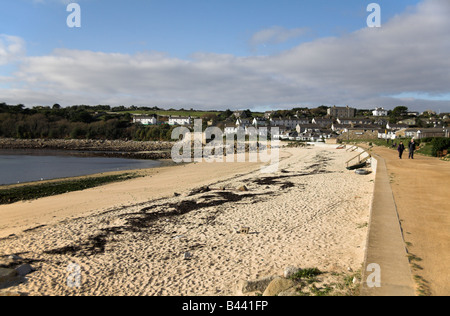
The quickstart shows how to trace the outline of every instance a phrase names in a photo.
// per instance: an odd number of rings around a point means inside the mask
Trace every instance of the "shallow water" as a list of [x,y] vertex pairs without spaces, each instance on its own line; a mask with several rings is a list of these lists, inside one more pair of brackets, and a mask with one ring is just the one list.
[[158,167],[162,163],[152,160],[143,160],[116,158],[92,157],[84,157],[74,156],[74,153],[53,151],[40,151],[32,152],[25,150],[0,150],[0,185],[14,184],[19,183],[54,179],[87,175],[106,172],[149,168]]

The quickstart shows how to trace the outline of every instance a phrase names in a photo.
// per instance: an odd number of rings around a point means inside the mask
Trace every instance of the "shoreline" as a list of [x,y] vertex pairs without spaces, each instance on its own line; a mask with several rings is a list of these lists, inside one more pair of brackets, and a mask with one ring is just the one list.
[[[217,164],[195,163],[178,167],[153,170],[151,181],[148,177],[28,203],[18,203],[11,209],[0,209],[5,215],[0,222],[0,237],[15,230],[15,234],[0,240],[1,255],[18,254],[28,260],[35,260],[36,271],[29,275],[28,282],[9,290],[38,295],[196,295],[228,296],[236,294],[235,287],[238,282],[278,274],[287,266],[314,267],[330,273],[323,277],[325,283],[332,276],[348,274],[349,269],[359,271],[363,262],[368,220],[373,191],[373,175],[361,176],[345,169],[344,163],[352,154],[336,150],[316,147],[299,149],[282,149],[279,170],[271,175],[259,173],[260,164]],[[64,281],[67,273],[65,262],[74,262],[81,266],[83,285],[79,288],[67,288]],[[244,235],[235,233],[242,226],[250,226],[250,234]],[[188,251],[193,257],[185,261],[182,255]]]
[[23,150],[32,153],[36,153],[48,151],[58,151],[61,153],[66,153],[77,156],[88,157],[107,157],[116,158],[139,159],[149,159],[153,160],[166,159],[170,159],[173,142],[164,142],[160,141],[150,142],[144,142],[117,140],[80,140],[72,139],[68,140],[58,139],[10,139],[0,138],[0,150]]
[[111,176],[119,176],[131,173],[135,174],[142,177],[148,175],[149,171],[154,169],[170,167],[174,167],[178,165],[184,165],[175,163],[170,159],[159,159],[156,161],[160,162],[160,165],[151,168],[133,169],[95,173],[86,175],[70,177],[65,177],[52,179],[48,179],[40,181],[35,181],[25,182],[14,184],[0,185],[0,193],[2,189],[22,188],[20,187],[32,186],[42,184],[54,184],[62,182],[82,180],[93,178]]

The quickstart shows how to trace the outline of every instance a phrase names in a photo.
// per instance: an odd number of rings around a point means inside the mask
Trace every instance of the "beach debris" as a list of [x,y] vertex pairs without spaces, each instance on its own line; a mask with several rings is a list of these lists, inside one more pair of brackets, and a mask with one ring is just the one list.
[[250,231],[250,227],[241,227],[241,228],[239,232],[241,234],[249,234]]
[[36,270],[30,265],[28,264],[24,264],[15,269],[18,275],[23,276],[25,276],[30,273]]
[[185,238],[185,236],[183,235],[178,235],[172,238],[174,239],[178,239]]
[[174,197],[178,197],[181,195],[179,193],[175,192],[174,195]]
[[200,187],[202,188],[195,189],[190,192],[188,196],[191,196],[200,194],[209,192],[212,190],[207,186],[203,186],[205,187]]
[[240,187],[239,186],[238,190],[244,192],[245,192],[249,191],[247,187],[244,185]]
[[185,254],[184,252],[184,260],[188,260],[192,259],[192,254],[190,252],[186,252]]
[[302,271],[302,269],[297,267],[291,266],[289,266],[285,268],[284,273],[284,277],[288,279],[289,278],[294,275]]

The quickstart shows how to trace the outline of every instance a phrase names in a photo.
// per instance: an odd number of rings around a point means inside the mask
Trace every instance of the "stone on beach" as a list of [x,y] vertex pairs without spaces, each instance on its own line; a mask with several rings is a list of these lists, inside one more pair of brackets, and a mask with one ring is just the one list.
[[261,278],[263,279],[253,280],[241,281],[238,286],[238,291],[242,292],[242,294],[243,294],[260,291],[258,292],[264,292],[267,287],[275,278],[274,276],[270,276],[272,277]]
[[18,275],[19,274],[21,276],[25,276],[30,273],[34,271],[34,269],[28,264],[24,264],[15,269]]
[[295,286],[295,282],[289,279],[281,278],[283,277],[277,277],[269,284],[263,294],[263,296],[275,296],[282,292],[283,292]]
[[238,190],[243,192],[247,192],[248,190],[248,188],[244,185],[245,186],[241,186]]
[[12,269],[0,268],[0,283],[8,282],[11,281],[15,279],[17,275],[17,271],[14,269]]
[[288,266],[284,271],[284,277],[288,279],[289,278],[294,275],[302,271],[302,269],[292,266]]

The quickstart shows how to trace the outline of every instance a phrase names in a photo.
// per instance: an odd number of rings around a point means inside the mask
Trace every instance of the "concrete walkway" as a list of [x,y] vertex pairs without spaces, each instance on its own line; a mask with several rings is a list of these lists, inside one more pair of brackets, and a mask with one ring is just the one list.
[[362,285],[361,296],[414,296],[415,293],[411,270],[397,212],[397,210],[390,182],[385,160],[379,156],[375,155],[373,156],[377,160],[375,189],[371,215],[364,267],[362,274]]

